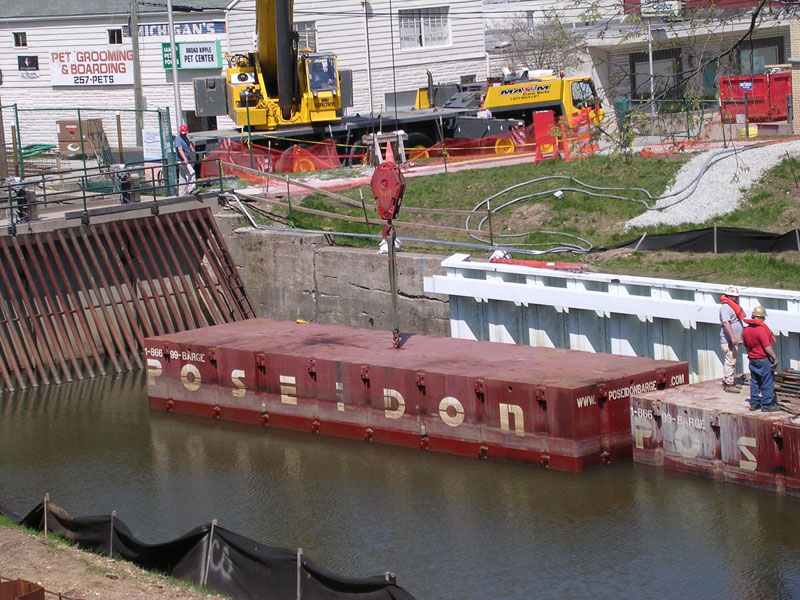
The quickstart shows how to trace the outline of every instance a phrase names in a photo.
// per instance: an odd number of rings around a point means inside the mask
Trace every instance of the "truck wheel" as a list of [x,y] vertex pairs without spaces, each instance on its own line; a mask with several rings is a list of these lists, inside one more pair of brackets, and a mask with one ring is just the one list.
[[300,157],[295,163],[294,168],[294,172],[312,172],[316,171],[316,167],[314,163],[310,158],[304,157]]
[[494,150],[496,154],[509,154],[515,152],[515,145],[513,140],[509,138],[498,138],[495,143]]
[[430,137],[421,133],[409,133],[406,147],[405,148],[407,156],[413,155],[416,158],[430,158],[427,149],[434,145]]

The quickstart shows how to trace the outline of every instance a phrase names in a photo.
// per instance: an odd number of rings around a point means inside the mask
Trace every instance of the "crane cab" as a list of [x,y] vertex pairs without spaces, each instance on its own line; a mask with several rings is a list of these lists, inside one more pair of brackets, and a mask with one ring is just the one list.
[[303,113],[307,114],[308,122],[332,121],[337,119],[337,112],[341,106],[340,89],[340,83],[336,56],[330,53],[301,54],[300,67],[300,78],[304,85],[302,104],[303,104]]

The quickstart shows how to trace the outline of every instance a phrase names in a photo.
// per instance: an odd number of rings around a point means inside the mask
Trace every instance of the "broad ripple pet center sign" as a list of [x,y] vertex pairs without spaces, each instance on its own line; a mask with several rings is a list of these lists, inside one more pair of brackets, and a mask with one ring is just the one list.
[[113,49],[105,47],[88,47],[62,51],[49,52],[50,64],[51,82],[53,86],[133,85],[133,52],[129,49]]
[[[199,42],[180,42],[176,44],[178,57],[177,66],[178,69],[220,69],[222,65],[221,56],[221,45],[219,40],[215,41]],[[164,69],[172,69],[170,43],[162,43],[162,51],[163,65]]]

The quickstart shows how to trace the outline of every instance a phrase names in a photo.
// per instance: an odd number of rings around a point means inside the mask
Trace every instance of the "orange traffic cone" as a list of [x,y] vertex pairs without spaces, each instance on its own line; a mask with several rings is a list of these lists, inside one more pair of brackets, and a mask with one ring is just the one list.
[[387,141],[386,144],[385,158],[385,162],[390,163],[395,163],[395,160],[391,141]]

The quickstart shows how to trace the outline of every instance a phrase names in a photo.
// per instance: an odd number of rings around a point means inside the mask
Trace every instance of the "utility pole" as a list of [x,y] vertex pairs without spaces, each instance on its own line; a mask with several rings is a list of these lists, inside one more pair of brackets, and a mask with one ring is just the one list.
[[176,130],[183,122],[183,118],[181,106],[177,63],[178,59],[177,52],[177,47],[175,43],[175,37],[172,8],[172,0],[167,0],[168,22],[169,27],[170,49],[172,60],[172,72],[175,103],[176,119]]
[[136,144],[140,148],[143,144],[142,136],[143,122],[143,103],[141,77],[141,70],[139,49],[138,4],[138,0],[131,0],[130,5],[130,31],[132,42],[132,47],[134,70],[134,95],[135,117],[135,126]]

